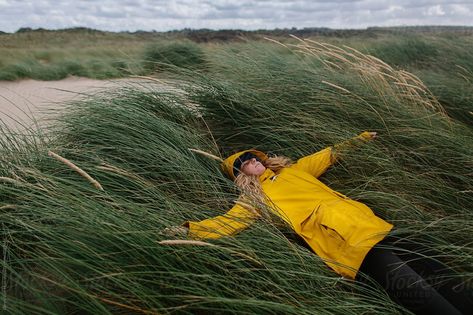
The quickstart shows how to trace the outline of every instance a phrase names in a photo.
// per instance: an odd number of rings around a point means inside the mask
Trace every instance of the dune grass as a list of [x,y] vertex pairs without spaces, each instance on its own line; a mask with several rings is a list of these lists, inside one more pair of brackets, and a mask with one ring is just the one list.
[[[341,278],[330,270],[319,258],[300,243],[290,229],[274,218],[260,220],[238,236],[200,243],[167,245],[158,243],[170,237],[159,233],[166,227],[221,214],[230,207],[238,196],[237,188],[220,172],[218,163],[187,150],[194,147],[223,157],[243,148],[252,147],[295,159],[351,137],[364,130],[378,131],[379,140],[343,154],[343,160],[321,178],[333,188],[368,205],[380,216],[396,226],[393,235],[419,242],[436,253],[437,258],[452,268],[471,290],[473,247],[470,240],[473,232],[471,159],[473,148],[471,127],[451,116],[418,77],[357,51],[316,42],[295,40],[296,47],[270,42],[223,46],[214,50],[205,73],[180,69],[175,86],[178,92],[164,92],[152,84],[129,85],[68,105],[59,119],[42,133],[18,137],[3,129],[0,150],[0,215],[3,253],[1,302],[10,313],[62,314],[66,313],[139,314],[347,314],[376,313],[399,314],[406,311],[390,300],[380,287],[364,285]],[[99,183],[103,191],[65,164],[49,156],[50,150],[69,160]]]
[[147,40],[128,34],[111,34],[99,32],[61,32],[42,32],[7,34],[1,35],[0,54],[0,80],[15,80],[29,78],[40,80],[58,80],[71,75],[101,79],[122,77],[132,74],[142,74],[141,53],[146,44]]
[[[142,34],[110,33],[85,30],[50,32],[46,31],[26,32],[1,35],[0,54],[0,80],[17,80],[29,78],[40,80],[59,80],[71,75],[99,79],[118,78],[133,75],[148,75],[155,72],[175,72],[182,68],[203,70],[208,68],[208,61],[214,58],[214,50],[218,54],[222,47],[236,53],[246,45],[238,42],[197,44],[172,34],[148,33]],[[378,58],[396,69],[402,69],[413,73],[419,77],[439,101],[450,116],[471,126],[473,117],[471,82],[473,78],[473,39],[471,35],[446,30],[438,33],[417,33],[407,28],[394,32],[388,32],[368,30],[355,36],[343,37],[318,36],[312,39],[342,46],[347,45]],[[285,42],[292,42],[287,38],[281,38]]]
[[151,71],[157,71],[169,69],[173,67],[181,67],[187,69],[193,69],[195,70],[204,68],[206,63],[204,51],[199,45],[190,41],[184,41],[167,42],[157,42],[147,45],[144,52],[144,67]]
[[78,32],[64,31],[37,31],[30,32],[0,35],[0,80],[12,81],[29,78],[39,80],[59,80],[72,75],[97,79],[118,78],[133,75],[143,75],[165,70],[173,70],[168,65],[187,68],[198,67],[205,65],[205,58],[204,45],[199,45],[187,40],[177,40],[171,36],[160,34],[149,33],[145,35],[136,34],[77,31]]
[[390,65],[400,69],[404,69],[417,75],[437,98],[450,116],[471,126],[473,121],[472,106],[470,101],[472,97],[471,83],[473,78],[473,37],[450,34],[442,34],[426,36],[416,35],[405,31],[395,36],[387,36],[378,40],[363,44],[359,41],[350,41],[349,45],[353,44],[364,52],[374,55]]

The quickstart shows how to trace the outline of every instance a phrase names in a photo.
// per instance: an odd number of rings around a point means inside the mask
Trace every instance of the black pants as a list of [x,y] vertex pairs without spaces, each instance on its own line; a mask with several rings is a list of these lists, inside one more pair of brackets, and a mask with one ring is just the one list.
[[[473,314],[473,293],[470,287],[459,279],[454,277],[454,273],[441,263],[437,261],[414,252],[410,249],[404,252],[390,249],[392,240],[385,239],[370,250],[359,270],[369,276],[383,287],[392,299],[406,308],[416,314],[440,314],[444,315],[455,314]],[[357,279],[364,283],[368,280],[359,273]]]

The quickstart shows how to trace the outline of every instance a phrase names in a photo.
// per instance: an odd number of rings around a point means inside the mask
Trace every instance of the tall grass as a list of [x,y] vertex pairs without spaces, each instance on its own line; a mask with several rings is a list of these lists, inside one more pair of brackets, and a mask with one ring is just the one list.
[[[379,215],[396,224],[399,230],[406,230],[428,243],[430,231],[426,231],[426,221],[435,226],[441,240],[429,245],[444,252],[445,244],[455,244],[450,249],[468,242],[468,232],[462,238],[447,232],[453,229],[446,217],[453,216],[471,228],[471,174],[472,130],[448,116],[444,109],[416,76],[402,70],[396,70],[381,61],[348,48],[342,48],[306,41],[293,48],[303,54],[286,57],[276,52],[272,46],[259,45],[251,46],[236,58],[231,58],[231,52],[225,52],[214,58],[216,68],[220,69],[218,77],[195,80],[190,92],[193,98],[203,109],[203,117],[209,124],[220,146],[228,154],[239,149],[254,147],[295,158],[315,151],[348,138],[365,129],[377,131],[380,135],[379,141],[358,151],[347,153],[343,165],[328,174],[325,179],[334,187],[371,205]],[[462,261],[460,270],[471,270],[464,262],[465,257],[471,257],[471,247],[461,254],[455,250],[445,254],[446,260]]]
[[177,67],[189,69],[201,69],[205,67],[206,61],[204,52],[199,45],[189,41],[181,41],[167,42],[162,41],[149,44],[145,47],[143,60],[144,58],[145,67],[151,71],[168,70],[173,67]]
[[[158,232],[167,226],[216,214],[228,206],[237,195],[230,183],[220,173],[217,165],[190,152],[189,147],[211,150],[214,146],[201,119],[178,96],[127,88],[120,91],[79,104],[72,105],[53,132],[61,134],[48,142],[48,147],[74,162],[102,184],[104,191],[98,190],[65,165],[47,157],[45,148],[30,149],[28,163],[19,156],[13,161],[11,155],[2,171],[3,176],[18,181],[16,185],[9,182],[2,186],[2,203],[12,205],[2,209],[3,239],[8,252],[6,261],[7,287],[6,305],[12,313],[64,313],[68,312],[103,313],[268,313],[309,314],[314,312],[327,313],[346,311],[355,314],[364,309],[384,311],[398,309],[376,290],[355,286],[336,277],[310,252],[289,242],[280,232],[270,225],[260,223],[239,238],[221,240],[212,247],[185,246],[177,247],[160,245],[156,242],[165,237]],[[340,296],[341,302],[329,303],[333,295]]]
[[133,75],[145,75],[157,70],[169,70],[174,66],[188,68],[201,68],[205,66],[205,55],[203,46],[184,40],[172,40],[159,33],[150,33],[146,35],[134,34],[78,31],[74,32],[60,31],[54,32],[39,31],[31,32],[1,35],[0,44],[0,80],[7,80],[11,81],[28,78],[40,80],[59,80],[71,75],[98,79],[115,78]]
[[[7,310],[12,314],[115,313],[177,314],[323,314],[400,313],[406,311],[389,299],[377,285],[367,286],[338,277],[313,253],[300,244],[290,229],[276,221],[260,220],[236,237],[184,245],[164,245],[157,242],[170,238],[159,233],[166,227],[221,214],[232,205],[239,194],[233,184],[220,173],[217,163],[187,150],[196,148],[225,156],[237,150],[252,147],[296,158],[351,137],[364,130],[378,131],[380,138],[374,142],[344,154],[343,161],[321,179],[334,188],[371,206],[378,215],[395,224],[395,235],[420,242],[436,252],[437,258],[453,268],[466,281],[471,281],[473,252],[469,237],[473,231],[471,181],[472,130],[447,116],[443,108],[418,78],[356,51],[302,40],[297,46],[286,47],[276,43],[251,44],[214,50],[207,73],[182,70],[175,84],[176,92],[165,92],[152,84],[131,85],[67,105],[61,118],[44,133],[28,137],[13,137],[4,129],[0,151],[0,219],[2,223],[3,273],[4,288],[0,296]],[[65,164],[48,156],[49,150],[65,157],[101,184],[103,192]]]
[[38,32],[31,33],[2,34],[0,41],[0,80],[17,80],[27,78],[42,80],[58,80],[70,75],[88,77],[101,79],[106,78],[121,77],[131,74],[143,74],[141,54],[147,40],[128,34],[110,34],[99,32],[77,32],[73,33],[65,31],[61,32]]
[[389,64],[395,66],[419,68],[430,67],[434,61],[440,54],[435,38],[429,38],[424,36],[409,34],[407,32],[395,39],[388,37],[388,40],[379,41],[374,43],[367,48],[367,52],[380,58]]
[[387,63],[400,69],[406,69],[418,75],[434,94],[450,116],[471,126],[473,116],[472,111],[473,107],[470,101],[473,96],[471,89],[471,85],[473,70],[473,40],[471,36],[454,36],[450,33],[436,36],[415,36],[407,32],[401,32],[402,37],[387,37],[367,44],[363,47],[363,51],[371,54],[381,59]]

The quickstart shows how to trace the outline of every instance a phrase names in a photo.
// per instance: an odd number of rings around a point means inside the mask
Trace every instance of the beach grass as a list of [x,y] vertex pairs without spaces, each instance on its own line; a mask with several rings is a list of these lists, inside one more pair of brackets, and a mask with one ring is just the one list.
[[0,54],[0,80],[7,80],[11,81],[28,78],[40,80],[59,80],[70,75],[102,79],[123,77],[132,74],[140,74],[142,70],[141,59],[141,54],[148,40],[127,34],[115,34],[99,32],[55,32],[39,31],[1,35]]
[[[168,242],[177,239],[162,233],[165,228],[222,214],[232,206],[239,194],[234,184],[221,173],[217,162],[193,152],[190,147],[224,157],[241,149],[254,148],[295,159],[353,137],[365,130],[378,131],[378,139],[342,153],[342,159],[320,179],[345,195],[369,205],[377,215],[395,225],[393,236],[422,245],[421,252],[449,266],[470,291],[473,272],[473,247],[470,240],[473,232],[472,193],[473,131],[461,114],[468,109],[466,102],[456,107],[455,82],[445,86],[444,98],[439,98],[419,76],[354,49],[310,40],[292,38],[282,43],[272,40],[210,47],[205,71],[172,67],[174,91],[162,91],[151,79],[149,83],[131,83],[67,105],[59,118],[46,129],[19,136],[3,127],[0,150],[0,220],[2,224],[2,289],[0,302],[12,314],[36,313],[41,314],[85,313],[117,314],[346,314],[377,313],[400,314],[407,311],[389,299],[385,292],[375,284],[369,286],[340,277],[328,268],[321,259],[303,245],[290,228],[272,216],[258,220],[248,229],[233,237],[197,242]],[[52,155],[50,151],[68,160],[91,178]]]

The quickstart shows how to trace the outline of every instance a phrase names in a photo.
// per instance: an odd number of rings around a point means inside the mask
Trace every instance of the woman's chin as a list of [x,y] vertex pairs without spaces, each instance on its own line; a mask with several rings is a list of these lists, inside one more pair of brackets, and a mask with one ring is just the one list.
[[257,170],[257,176],[259,176],[263,174],[265,172],[266,168],[261,168]]

